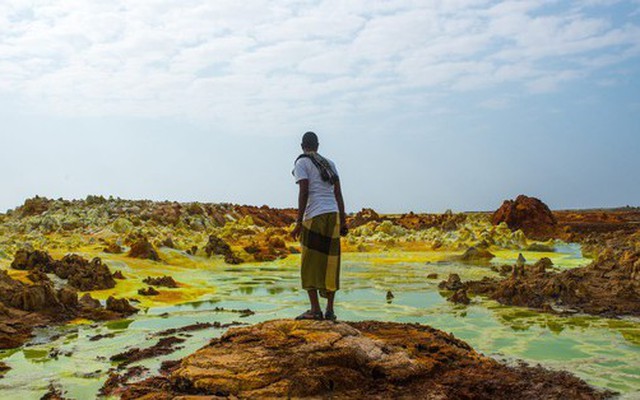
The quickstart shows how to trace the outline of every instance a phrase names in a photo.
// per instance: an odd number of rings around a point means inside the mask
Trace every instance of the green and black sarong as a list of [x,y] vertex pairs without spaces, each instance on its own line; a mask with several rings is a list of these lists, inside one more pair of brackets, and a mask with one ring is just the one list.
[[320,290],[321,294],[338,290],[339,286],[340,264],[340,227],[338,213],[325,213],[303,221],[301,236],[301,267],[302,287],[306,290]]

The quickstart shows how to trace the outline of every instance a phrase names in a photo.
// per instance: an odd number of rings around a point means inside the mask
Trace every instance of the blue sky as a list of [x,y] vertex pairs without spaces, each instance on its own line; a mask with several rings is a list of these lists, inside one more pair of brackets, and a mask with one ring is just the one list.
[[339,165],[348,209],[373,207],[383,212],[465,210],[490,210],[520,193],[538,196],[554,208],[640,205],[640,0],[536,1],[449,0],[445,1],[142,1],[8,1],[0,3],[0,210],[13,208],[35,194],[51,197],[80,198],[90,194],[140,198],[295,206],[296,190],[290,173],[302,133],[312,129],[320,135],[321,151]]

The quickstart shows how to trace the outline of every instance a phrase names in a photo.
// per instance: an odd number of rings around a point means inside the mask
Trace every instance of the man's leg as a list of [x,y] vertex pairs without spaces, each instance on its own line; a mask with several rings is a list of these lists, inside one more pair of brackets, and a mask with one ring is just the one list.
[[328,291],[326,292],[327,296],[327,303],[326,312],[333,313],[334,311],[334,305],[335,291]]
[[317,290],[313,289],[314,290],[307,290],[311,306],[311,311],[315,313],[317,312],[321,312],[321,308],[319,303],[318,294]]

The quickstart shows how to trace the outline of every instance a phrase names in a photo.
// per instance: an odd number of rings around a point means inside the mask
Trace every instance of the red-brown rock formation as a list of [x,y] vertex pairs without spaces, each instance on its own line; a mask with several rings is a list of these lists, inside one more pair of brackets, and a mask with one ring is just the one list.
[[124,315],[130,315],[138,312],[138,309],[130,305],[129,301],[125,298],[116,299],[112,296],[109,296],[106,302],[106,310],[110,311]]
[[54,271],[56,275],[63,279],[67,279],[70,285],[81,291],[99,290],[108,289],[115,287],[116,283],[111,272],[106,264],[103,264],[101,259],[96,257],[89,262],[86,259],[74,254],[64,256],[60,261],[55,262],[54,267]]
[[234,213],[240,216],[250,216],[257,226],[268,227],[287,227],[294,223],[297,215],[297,210],[293,209],[279,209],[271,208],[265,205],[260,207],[243,205],[238,205],[234,206]]
[[432,228],[437,228],[448,231],[455,230],[462,223],[466,220],[466,215],[461,213],[455,214],[449,211],[442,214],[416,214],[412,212],[402,215],[400,218],[393,220],[395,224],[402,226],[407,229],[416,230],[422,230]]
[[348,224],[349,228],[352,229],[366,224],[370,222],[376,222],[381,220],[381,219],[378,213],[372,209],[368,208],[364,208],[353,216],[353,217],[349,219]]
[[208,242],[204,249],[204,250],[207,255],[207,257],[211,257],[213,255],[223,255],[226,263],[231,264],[240,264],[243,260],[235,254],[227,242],[220,238],[214,235],[210,235]]
[[470,304],[470,300],[465,289],[458,289],[452,296],[448,298],[448,301],[450,301],[454,303],[467,305]]
[[143,282],[149,285],[156,286],[166,287],[171,288],[176,288],[178,287],[178,283],[170,276],[164,276],[160,277],[148,277],[143,280]]
[[25,200],[24,204],[16,210],[20,216],[25,217],[30,216],[39,215],[43,213],[49,209],[50,205],[53,201],[48,199],[44,197],[35,196],[34,198],[30,198]]
[[138,294],[144,296],[155,296],[159,294],[159,292],[154,288],[150,286],[151,287],[146,288],[142,288],[138,290]]
[[247,327],[231,329],[220,338],[169,368],[168,376],[152,378],[129,385],[121,395],[123,399],[144,398],[161,399],[192,395],[243,398],[291,398],[376,399],[399,398],[449,399],[554,399],[565,398],[598,399],[610,397],[612,393],[594,389],[572,374],[524,366],[507,366],[476,352],[467,344],[451,335],[423,325],[376,322],[335,323],[324,321],[275,320]]
[[16,253],[10,267],[19,270],[32,270],[36,269],[48,273],[52,273],[53,260],[47,252],[36,250],[30,251],[26,249],[19,249]]
[[160,261],[160,258],[156,250],[150,242],[145,238],[141,238],[133,243],[130,250],[128,254],[129,257],[144,259],[147,259],[155,261]]
[[107,244],[107,246],[102,250],[106,253],[113,254],[119,254],[123,253],[123,251],[122,247],[118,244],[114,242]]
[[528,307],[545,310],[550,310],[554,307],[579,311],[590,314],[611,316],[628,315],[640,316],[640,253],[636,250],[621,250],[616,253],[610,249],[602,252],[596,261],[587,266],[558,272],[550,271],[551,263],[549,259],[542,259],[532,266],[514,267],[512,275],[508,278],[501,280],[486,278],[480,281],[465,282],[464,286],[474,293],[486,295],[504,304]]
[[501,207],[492,215],[492,223],[495,225],[505,222],[511,230],[522,230],[528,238],[539,240],[546,240],[557,235],[557,220],[546,204],[536,198],[530,197],[524,195],[520,195],[514,200],[505,200]]
[[79,290],[84,291],[108,289],[115,287],[115,282],[108,267],[97,257],[90,262],[80,256],[73,254],[66,255],[60,260],[53,260],[48,253],[36,250],[30,251],[22,249],[17,251],[14,259],[11,265],[14,269],[22,270],[37,271],[30,275],[35,279],[39,281],[48,281],[42,275],[42,273],[53,273],[59,277],[68,281],[68,284]]

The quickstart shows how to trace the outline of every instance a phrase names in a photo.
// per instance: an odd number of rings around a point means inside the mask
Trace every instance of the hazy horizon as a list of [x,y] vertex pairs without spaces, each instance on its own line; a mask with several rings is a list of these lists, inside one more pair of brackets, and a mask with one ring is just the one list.
[[163,3],[39,1],[32,3],[11,0],[0,4],[0,144],[0,211],[15,208],[32,196],[83,198],[90,194],[135,199],[214,202],[296,207],[296,187],[290,174],[302,133],[311,129],[319,134],[322,152],[337,163],[349,212],[369,207],[383,213],[497,210],[503,200],[522,194],[538,197],[553,209],[640,206],[640,0],[592,0],[577,2],[464,0],[453,2],[280,1]]

